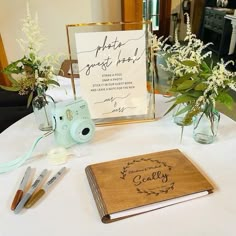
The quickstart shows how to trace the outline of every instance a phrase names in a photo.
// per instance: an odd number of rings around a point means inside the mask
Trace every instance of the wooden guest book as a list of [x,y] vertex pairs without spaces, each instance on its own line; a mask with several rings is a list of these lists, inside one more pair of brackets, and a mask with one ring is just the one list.
[[164,151],[141,155],[90,165],[86,167],[86,173],[102,222],[107,223],[124,218],[146,212],[185,201],[196,198],[212,193],[213,187],[203,175],[178,149]]

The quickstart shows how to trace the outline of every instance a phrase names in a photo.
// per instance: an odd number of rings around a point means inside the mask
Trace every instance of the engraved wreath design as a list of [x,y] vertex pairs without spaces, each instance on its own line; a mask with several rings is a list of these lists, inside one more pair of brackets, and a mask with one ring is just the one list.
[[[168,165],[166,162],[162,162],[158,160],[154,160],[150,158],[141,158],[139,159],[133,160],[127,163],[127,165],[123,166],[122,170],[120,172],[121,176],[119,177],[124,180],[126,179],[127,173],[129,168],[137,163],[144,162],[151,162],[156,163],[160,166],[157,167],[161,167],[162,166],[166,168],[170,171],[172,170],[172,166]],[[173,182],[172,181],[169,185],[163,186],[158,190],[147,190],[139,188],[136,188],[137,193],[142,194],[149,195],[153,195],[157,196],[160,194],[165,193],[165,194],[174,189],[175,183]]]
[[175,183],[173,182],[171,183],[167,186],[162,187],[159,191],[147,190],[145,190],[137,188],[136,189],[138,193],[146,194],[147,196],[150,195],[154,195],[158,196],[159,194],[164,193],[166,194],[170,191],[168,190],[173,190],[174,188]]

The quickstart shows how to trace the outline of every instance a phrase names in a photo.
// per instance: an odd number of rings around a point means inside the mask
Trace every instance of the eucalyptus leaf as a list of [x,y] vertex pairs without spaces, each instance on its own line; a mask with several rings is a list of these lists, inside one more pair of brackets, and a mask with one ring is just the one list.
[[200,91],[205,91],[206,87],[207,89],[207,84],[202,82],[203,83],[200,83],[194,87],[195,90]]
[[232,110],[232,106],[234,102],[233,98],[232,97],[232,96],[225,92],[221,92],[221,94],[220,92],[216,99],[217,101],[225,105],[228,109]]
[[178,105],[175,103],[164,113],[164,117],[166,115],[176,107]]
[[201,92],[203,91],[197,90],[192,90],[188,92],[187,91],[186,95],[191,96],[191,97],[196,99],[200,97],[200,95],[201,97],[203,93]]
[[48,80],[48,82],[46,83],[51,84],[58,86],[60,86],[60,85],[57,81],[53,80]]
[[27,109],[29,107],[33,99],[33,90],[29,95],[27,101]]
[[180,62],[183,64],[183,65],[191,67],[198,66],[198,65],[195,61],[189,60],[184,60]]
[[210,75],[211,77],[211,73],[206,72],[203,72],[200,74],[201,78],[207,79]]
[[[23,66],[22,62],[23,58],[19,60],[18,60],[14,62],[13,62],[3,69],[3,73],[8,74],[19,74],[23,72]],[[20,62],[20,66],[19,64]]]
[[11,75],[8,75],[8,78],[12,84],[12,87],[16,87],[20,85],[19,84],[18,81],[14,79]]
[[175,103],[176,104],[185,103],[190,102],[195,100],[193,97],[185,94],[182,95],[177,97]]
[[204,71],[209,72],[211,71],[211,69],[205,61],[202,61],[201,66],[202,67]]
[[7,91],[11,91],[15,92],[20,90],[20,88],[18,87],[11,87],[0,85],[0,89],[1,88]]
[[192,73],[187,73],[177,79],[174,80],[173,83],[175,85],[181,84],[182,83],[187,80],[188,80],[193,77],[194,74]]
[[182,106],[184,107],[179,109],[181,110],[179,110],[174,114],[177,116],[187,112],[188,111],[190,111],[192,107],[191,105],[184,105],[186,106]]
[[176,97],[172,97],[174,98],[168,100],[168,101],[165,102],[167,103],[172,102],[176,100]]
[[194,80],[187,80],[185,81],[177,87],[177,91],[179,91],[189,89],[192,87],[195,82]]

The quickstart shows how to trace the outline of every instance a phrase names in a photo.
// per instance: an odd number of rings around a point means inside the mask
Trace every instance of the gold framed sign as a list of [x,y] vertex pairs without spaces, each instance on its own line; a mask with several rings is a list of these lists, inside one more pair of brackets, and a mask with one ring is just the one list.
[[71,73],[72,83],[74,87],[75,74],[79,74],[80,86],[74,89],[75,97],[78,96],[87,101],[91,116],[96,125],[106,125],[136,122],[151,121],[155,119],[155,101],[153,67],[153,57],[149,44],[150,40],[151,24],[150,20],[143,22],[112,22],[66,25],[69,54],[70,61],[78,60],[77,69],[71,63]]

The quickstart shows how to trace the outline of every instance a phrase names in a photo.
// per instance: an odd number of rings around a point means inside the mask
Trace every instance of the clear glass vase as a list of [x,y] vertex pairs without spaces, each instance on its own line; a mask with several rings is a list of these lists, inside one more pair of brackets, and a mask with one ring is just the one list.
[[174,123],[181,127],[180,143],[182,143],[182,141],[184,129],[185,126],[189,126],[192,125],[192,121],[191,119],[188,123],[186,120],[186,117],[187,113],[189,110],[189,106],[187,104],[183,103],[182,103],[178,105],[177,105],[174,111],[173,116]]
[[203,112],[199,114],[195,117],[194,122],[193,137],[196,142],[204,144],[209,144],[214,142],[217,135],[219,122],[220,120],[220,113],[216,110],[215,110],[210,113],[211,114],[205,115],[207,114]]
[[54,107],[55,107],[55,103],[52,97],[48,95],[45,93],[45,89],[41,88],[37,88],[37,96],[35,96],[32,102],[32,105],[36,121],[38,125],[38,128],[43,131],[48,131],[52,130],[52,121],[51,112]]
[[192,120],[186,124],[185,121],[186,123],[185,119],[186,115],[189,110],[189,106],[186,104],[182,103],[178,105],[177,105],[174,111],[173,116],[174,121],[177,125],[182,126],[187,126],[192,124]]

